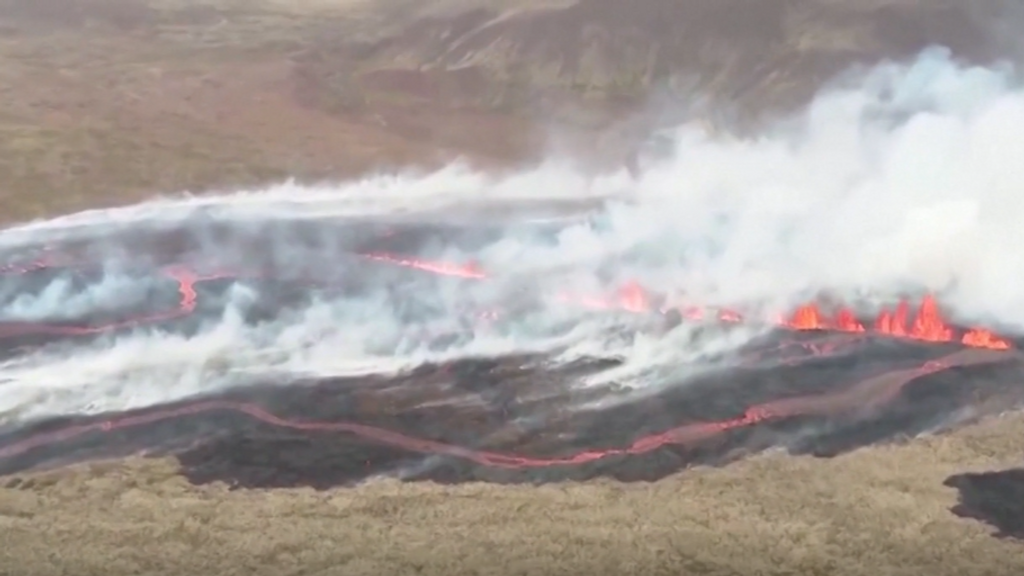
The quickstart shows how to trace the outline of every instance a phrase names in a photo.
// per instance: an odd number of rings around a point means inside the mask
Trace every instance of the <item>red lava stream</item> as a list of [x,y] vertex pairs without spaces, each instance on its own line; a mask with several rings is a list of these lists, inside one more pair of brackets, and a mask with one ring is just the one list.
[[[926,297],[911,321],[910,306],[904,301],[893,311],[882,311],[872,327],[865,327],[845,308],[828,317],[816,305],[807,304],[776,324],[782,329],[843,333],[854,339],[870,335],[936,343],[958,343],[962,349],[914,368],[893,371],[861,381],[836,392],[771,401],[750,407],[740,418],[684,425],[640,438],[627,447],[584,451],[561,457],[540,458],[478,450],[415,437],[372,426],[347,422],[309,421],[281,418],[255,403],[198,400],[189,405],[133,416],[121,416],[101,422],[72,426],[55,431],[42,433],[0,448],[0,458],[10,458],[42,446],[65,441],[88,433],[120,430],[184,416],[214,411],[236,411],[272,425],[295,430],[344,433],[418,453],[444,455],[469,460],[485,466],[508,468],[535,468],[582,464],[613,456],[647,453],[667,445],[692,445],[730,430],[798,416],[824,416],[883,407],[914,379],[951,368],[992,363],[1020,358],[1009,342],[980,327],[958,332],[943,321],[934,298]],[[69,326],[19,323],[0,324],[0,338],[29,334],[88,335],[189,316],[197,306],[197,283],[231,275],[203,275],[178,265],[161,270],[167,278],[177,282],[180,299],[177,309],[100,326]],[[578,305],[643,313],[667,313],[667,309],[653,310],[643,289],[632,284],[621,291],[617,298],[586,299],[564,296]],[[485,280],[488,276],[476,268],[375,253],[362,256],[370,260],[474,280]],[[678,309],[684,319],[716,318],[724,322],[743,322],[743,316],[733,311],[689,307]],[[18,274],[53,266],[44,262],[22,267],[0,269],[2,274]],[[817,355],[832,353],[835,346],[808,350]]]

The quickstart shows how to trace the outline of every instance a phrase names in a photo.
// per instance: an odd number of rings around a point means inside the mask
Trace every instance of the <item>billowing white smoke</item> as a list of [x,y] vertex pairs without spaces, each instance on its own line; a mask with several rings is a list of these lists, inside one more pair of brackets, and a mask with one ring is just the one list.
[[[0,247],[85,234],[100,228],[188,220],[198,213],[243,224],[260,219],[415,214],[513,201],[608,199],[598,224],[567,225],[555,241],[542,241],[521,230],[473,254],[449,253],[450,259],[473,258],[497,277],[469,292],[434,288],[428,297],[448,311],[465,309],[465,299],[501,306],[524,282],[541,293],[605,291],[628,279],[687,301],[730,306],[757,305],[778,311],[824,289],[842,295],[891,294],[909,289],[940,291],[949,310],[966,320],[1024,326],[1024,257],[1017,252],[1024,243],[1024,96],[1007,69],[963,68],[935,49],[908,65],[891,64],[848,76],[823,92],[804,113],[751,140],[719,140],[689,125],[676,132],[677,153],[633,181],[624,174],[590,179],[557,162],[515,175],[485,175],[456,165],[432,174],[378,176],[347,184],[304,188],[290,183],[259,192],[157,202],[110,211],[89,212],[18,227],[0,235]],[[592,317],[551,300],[548,307],[523,317],[512,332],[498,335],[481,328],[470,339],[440,353],[427,350],[415,330],[457,328],[456,316],[413,327],[398,314],[401,304],[382,292],[367,299],[320,301],[306,311],[253,327],[242,324],[234,307],[193,338],[146,332],[91,344],[74,351],[43,351],[0,365],[0,412],[12,417],[146,405],[250,380],[254,373],[346,374],[400,370],[431,358],[537,350],[559,351],[564,360],[586,354],[612,354],[628,360],[612,377],[636,386],[654,386],[671,381],[706,355],[736,349],[753,331],[695,341],[685,328],[665,336],[628,336],[629,318]],[[55,315],[51,298],[33,301],[46,309],[26,310],[27,299],[18,301],[20,315]],[[286,262],[295,248],[282,241],[275,248]],[[237,306],[244,306],[244,290],[237,290]]]
[[958,68],[943,50],[925,52],[912,66],[887,65],[850,78],[818,97],[805,114],[752,142],[710,143],[699,132],[681,130],[678,156],[646,175],[638,189],[643,230],[687,240],[710,242],[718,249],[699,266],[680,268],[681,284],[725,300],[752,298],[790,299],[810,289],[897,291],[909,284],[944,292],[946,304],[969,316],[995,316],[1019,326],[1024,320],[1024,296],[1016,286],[1024,265],[1015,248],[1024,238],[1024,230],[1017,224],[1024,213],[1020,192],[1024,179],[1024,165],[1018,161],[1024,149],[1024,94],[1013,83],[1009,69]]

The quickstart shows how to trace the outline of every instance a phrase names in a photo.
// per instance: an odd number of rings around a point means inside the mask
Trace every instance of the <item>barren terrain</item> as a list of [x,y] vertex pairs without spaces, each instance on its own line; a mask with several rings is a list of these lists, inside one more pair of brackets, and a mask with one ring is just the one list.
[[[820,84],[848,65],[908,56],[931,43],[942,43],[965,59],[985,61],[1016,48],[993,24],[1000,2],[876,0],[870,2],[714,0],[491,0],[265,0],[0,0],[0,205],[7,221],[133,201],[156,194],[255,187],[291,177],[310,181],[348,177],[397,166],[432,166],[462,155],[481,166],[500,168],[538,159],[555,132],[562,142],[597,144],[576,149],[599,170],[620,167],[646,133],[666,119],[659,111],[684,109],[718,131],[740,131],[806,101]],[[952,514],[959,493],[946,479],[958,474],[1020,466],[1024,416],[1015,413],[989,418],[949,433],[863,448],[830,459],[766,452],[719,468],[696,467],[648,484],[607,480],[531,485],[401,483],[388,479],[335,489],[229,489],[226,484],[191,485],[175,459],[134,457],[0,477],[0,572],[37,575],[206,574],[445,574],[744,574],[1012,574],[1024,571],[1024,543],[993,537],[993,527]],[[681,97],[702,93],[713,105]]]
[[921,3],[909,0],[849,4],[819,0],[787,2],[645,0],[637,5],[607,0],[566,1],[402,0],[315,0],[262,2],[145,0],[5,0],[0,6],[0,91],[6,104],[0,118],[0,167],[7,220],[169,193],[249,186],[290,177],[316,180],[411,164],[430,165],[462,155],[491,166],[539,158],[553,134],[569,142],[598,141],[599,167],[614,168],[668,111],[682,110],[720,130],[736,130],[756,116],[805,101],[821,83],[850,64],[907,56],[934,42],[948,45],[965,58],[985,60],[1000,52],[1001,37],[988,34],[999,1]]

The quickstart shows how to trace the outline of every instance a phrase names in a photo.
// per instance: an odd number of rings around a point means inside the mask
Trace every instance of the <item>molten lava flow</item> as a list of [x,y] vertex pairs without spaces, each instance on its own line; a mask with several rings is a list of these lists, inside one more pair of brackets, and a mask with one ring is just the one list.
[[847,308],[841,308],[837,314],[835,320],[835,328],[842,331],[851,332],[865,332],[865,328],[856,318],[851,310]]
[[808,304],[800,307],[795,311],[791,319],[785,322],[785,326],[798,330],[823,330],[830,327],[824,316],[815,304]]
[[914,322],[908,328],[909,314],[909,306],[906,300],[902,300],[898,305],[894,313],[884,309],[879,315],[875,325],[875,331],[881,334],[897,337],[901,337],[933,342],[948,342],[953,341],[953,330],[946,324],[941,315],[934,297],[929,295],[924,298],[915,317]]
[[[883,310],[878,316],[871,332],[878,335],[932,342],[957,342],[954,329],[948,325],[942,317],[935,298],[929,295],[923,299],[911,323],[910,304],[905,300],[900,301],[894,311]],[[829,330],[853,333],[865,333],[869,331],[857,318],[850,308],[839,308],[831,318],[816,304],[810,303],[799,307],[788,317],[779,317],[775,323],[781,327],[798,331]],[[616,299],[605,299],[562,293],[559,299],[564,302],[593,309],[608,310],[615,309],[638,313],[651,311],[650,299],[646,291],[636,282],[629,282],[618,291]],[[745,320],[739,312],[728,309],[712,309],[695,306],[682,306],[677,309],[684,318],[695,322],[711,318],[727,323],[739,323]],[[975,328],[966,332],[958,341],[965,346],[998,350],[1006,350],[1012,347],[1009,342],[986,330]],[[663,308],[660,312],[667,313],[670,308]]]
[[898,337],[904,337],[908,336],[907,327],[907,322],[909,311],[908,303],[904,300],[898,304],[894,313],[886,309],[881,312],[876,320],[874,328],[876,332],[887,335]]
[[[981,328],[972,328],[957,339],[954,329],[945,322],[934,297],[928,294],[922,301],[911,324],[909,303],[902,299],[893,310],[881,310],[870,332],[880,335],[931,342],[959,342],[965,346],[998,350],[1006,350],[1012,347],[1009,341]],[[776,323],[782,327],[794,330],[831,330],[854,333],[865,333],[869,330],[858,320],[852,310],[840,307],[830,319],[814,302],[797,308],[789,318],[779,318]],[[560,301],[596,310],[622,310],[635,313],[644,313],[654,311],[649,293],[636,281],[629,281],[620,288],[613,299],[565,293],[557,295]],[[384,253],[364,254],[365,258],[439,274],[480,280],[489,277],[474,263],[466,265],[412,259]],[[698,321],[713,318],[726,323],[740,323],[745,319],[738,311],[694,306],[684,306],[677,309],[686,320]],[[660,311],[665,314],[669,309],[665,308]]]
[[911,330],[910,336],[924,341],[939,342],[953,341],[953,330],[945,324],[939,312],[934,297],[929,295],[924,298]]
[[974,328],[965,333],[960,342],[968,347],[985,348],[996,350],[1007,350],[1011,347],[1009,342],[997,336],[993,333],[987,330],[978,328]]
[[[932,342],[956,342],[953,328],[948,325],[942,317],[934,296],[928,295],[922,301],[912,323],[908,328],[909,314],[909,303],[904,300],[899,303],[894,311],[884,310],[880,313],[875,323],[873,332],[883,335]],[[779,323],[783,326],[797,330],[817,330],[828,329],[849,332],[866,332],[864,326],[858,322],[851,310],[844,308],[840,309],[831,323],[815,304],[808,304],[798,308],[790,318]],[[1005,350],[1011,347],[1010,343],[989,331],[976,328],[967,331],[959,341],[965,346],[998,350]]]
[[484,279],[488,277],[473,263],[462,265],[446,262],[421,260],[396,256],[391,254],[381,253],[362,254],[366,259],[412,268],[440,275],[459,277],[470,279]]
[[[958,342],[954,329],[945,322],[934,297],[929,295],[923,299],[911,324],[909,303],[905,300],[901,301],[894,311],[884,310],[880,313],[871,332],[886,336],[932,342]],[[798,331],[829,330],[854,333],[864,333],[868,331],[849,308],[839,308],[831,318],[816,304],[810,303],[798,307],[789,317],[779,317],[775,323],[781,327]],[[974,328],[967,331],[958,341],[965,346],[998,350],[1011,349],[1011,343],[988,330]],[[685,319],[700,320],[708,316],[706,309],[691,306],[679,309]],[[722,322],[741,322],[743,317],[738,313],[728,310],[720,310],[715,316]]]

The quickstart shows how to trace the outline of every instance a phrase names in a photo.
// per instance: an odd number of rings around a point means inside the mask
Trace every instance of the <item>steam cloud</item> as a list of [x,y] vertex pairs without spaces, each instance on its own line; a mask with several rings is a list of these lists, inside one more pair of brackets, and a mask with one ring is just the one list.
[[[448,249],[449,260],[472,258],[500,278],[470,291],[432,287],[429,294],[403,294],[403,303],[420,297],[449,312],[463,309],[467,298],[481,305],[505,305],[523,281],[547,296],[563,290],[600,293],[628,279],[689,302],[780,310],[825,290],[849,300],[887,298],[909,291],[933,291],[956,319],[1024,328],[1024,259],[1017,252],[1024,243],[1024,162],[1024,96],[1009,67],[961,67],[944,50],[932,49],[909,64],[892,63],[847,74],[831,85],[801,114],[748,141],[717,139],[688,124],[674,130],[675,153],[632,180],[624,173],[592,179],[556,161],[512,176],[481,175],[457,164],[430,174],[381,175],[335,186],[303,187],[289,183],[261,191],[200,198],[164,199],[114,210],[92,211],[14,227],[0,234],[0,250],[136,226],[175,226],[202,216],[255,227],[269,218],[318,219],[401,215],[413,218],[556,200],[603,200],[602,209],[587,222],[567,221],[554,243],[511,223],[504,238],[470,255]],[[412,323],[386,291],[359,300],[328,300],[256,327],[242,323],[236,310],[246,302],[246,290],[238,287],[227,312],[194,337],[141,332],[67,349],[47,349],[0,364],[0,419],[137,407],[249,381],[257,373],[328,375],[398,371],[432,359],[529,351],[553,352],[562,362],[590,354],[626,357],[626,366],[606,376],[636,387],[665,386],[704,364],[704,358],[732,350],[754,335],[753,330],[697,339],[684,327],[664,337],[636,335],[629,329],[636,319],[589,315],[549,300],[545,309],[525,314],[511,331],[497,335],[483,329],[443,351],[430,350],[413,336],[415,330],[456,328],[455,314]],[[66,312],[69,297],[62,283],[34,297],[5,300],[2,316],[25,318],[56,317]],[[115,275],[76,299],[91,302],[124,297],[124,277]],[[290,262],[298,256],[285,238],[275,245],[277,261]]]

